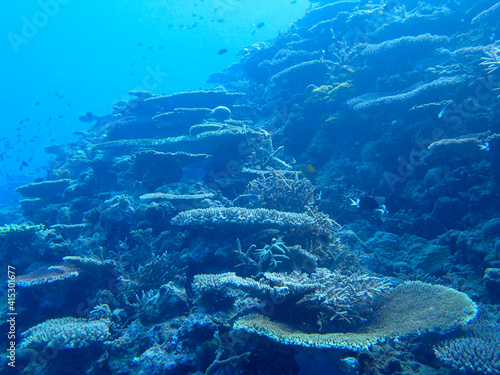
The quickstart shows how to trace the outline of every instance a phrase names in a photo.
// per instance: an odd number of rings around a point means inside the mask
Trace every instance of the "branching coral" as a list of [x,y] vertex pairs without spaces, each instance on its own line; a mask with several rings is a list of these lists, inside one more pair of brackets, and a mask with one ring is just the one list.
[[235,251],[241,262],[235,267],[244,269],[246,274],[254,276],[258,275],[263,272],[267,272],[275,270],[279,268],[288,271],[296,270],[309,272],[313,272],[316,268],[316,257],[302,249],[300,245],[288,246],[283,242],[281,238],[278,239],[274,238],[271,243],[266,245],[259,250],[256,245],[252,245],[243,253],[240,242],[238,239]]
[[315,292],[304,297],[300,302],[303,303],[311,303],[317,306],[321,312],[321,316],[319,321],[322,326],[326,323],[336,320],[343,320],[349,323],[354,323],[358,321],[365,321],[372,307],[375,300],[382,295],[388,293],[392,288],[392,284],[389,280],[365,274],[354,273],[350,275],[344,275],[339,272],[330,272],[325,269],[319,269],[318,273],[313,275],[319,285]]
[[500,66],[500,47],[496,46],[498,47],[494,47],[490,50],[485,52],[487,56],[486,57],[482,57],[483,62],[480,63],[480,65],[486,65],[485,69],[488,74],[490,74],[497,70]]
[[262,207],[284,211],[299,212],[304,212],[306,207],[314,202],[314,187],[308,179],[299,177],[296,171],[294,178],[288,178],[281,172],[270,168],[267,172],[263,173],[261,177],[250,182],[247,187],[246,193],[255,195],[259,197],[259,202],[262,202]]
[[263,278],[257,281],[250,278],[242,278],[232,273],[217,275],[196,275],[193,284],[193,290],[205,293],[224,287],[238,289],[262,300],[269,298],[290,298],[306,308],[320,312],[318,323],[325,329],[327,323],[341,319],[351,323],[366,319],[375,300],[383,294],[388,292],[391,288],[391,283],[387,280],[365,274],[344,275],[339,272],[333,272],[321,268],[311,275],[295,271],[288,274],[267,272],[263,274]]
[[450,366],[458,370],[481,374],[486,374],[491,375],[500,373],[500,325],[496,323],[476,322],[465,329],[467,336],[447,341],[442,344],[435,347],[434,352],[439,359]]

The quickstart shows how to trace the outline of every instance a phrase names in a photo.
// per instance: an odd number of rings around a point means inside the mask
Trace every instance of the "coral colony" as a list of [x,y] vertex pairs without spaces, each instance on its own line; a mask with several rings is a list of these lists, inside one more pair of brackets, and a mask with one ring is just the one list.
[[209,78],[218,88],[163,95],[142,91],[130,91],[131,99],[117,104],[108,116],[96,116],[78,143],[47,146],[46,151],[56,156],[44,180],[18,187],[24,221],[0,227],[1,262],[16,269],[16,366],[24,374],[306,374],[322,371],[333,374],[500,374],[500,173],[500,104],[495,92],[500,82],[499,47],[491,35],[499,32],[500,7],[487,2],[432,4],[413,1],[380,5],[355,1],[321,1],[272,42],[255,44],[244,51],[240,62]]

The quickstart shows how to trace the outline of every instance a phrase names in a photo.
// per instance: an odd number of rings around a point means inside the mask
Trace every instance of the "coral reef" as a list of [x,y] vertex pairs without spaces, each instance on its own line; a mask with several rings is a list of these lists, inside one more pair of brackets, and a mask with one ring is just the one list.
[[[21,206],[3,219],[0,229],[0,260],[16,268],[20,364],[37,367],[25,357],[49,347],[65,352],[35,370],[44,375],[60,373],[137,374],[293,374],[325,371],[364,375],[410,373],[447,375],[460,371],[497,374],[500,268],[500,168],[498,4],[491,2],[374,2],[317,0],[306,14],[272,40],[243,48],[240,60],[209,79],[218,88],[161,95],[135,89],[106,116],[81,117],[89,127],[73,144],[46,146],[53,157],[44,180],[17,187]],[[470,322],[480,310],[488,322]]]

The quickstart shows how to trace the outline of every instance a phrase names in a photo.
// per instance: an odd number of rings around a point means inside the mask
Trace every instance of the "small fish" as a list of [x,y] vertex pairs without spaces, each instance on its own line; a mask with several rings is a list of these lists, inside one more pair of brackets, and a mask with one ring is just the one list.
[[255,194],[249,194],[248,197],[250,201],[255,203],[259,202],[260,198],[260,196]]
[[28,175],[32,175],[35,173],[33,171],[29,171],[24,174],[28,176]]
[[265,24],[264,22],[261,22],[257,24],[256,28],[258,29],[262,28]]
[[395,1],[390,1],[384,5],[382,9],[382,12],[388,12],[392,10],[397,6],[397,2]]
[[143,60],[147,60],[147,57],[143,56],[142,58]]
[[358,206],[361,210],[372,211],[378,208],[379,207],[379,203],[373,198],[368,196],[363,196],[359,198],[358,202]]
[[315,176],[316,172],[316,170],[312,164],[308,164],[300,170],[303,177],[307,178],[311,178]]
[[293,0],[293,2],[292,0],[290,4],[296,4],[297,2],[297,0]]
[[18,124],[20,125],[24,123],[24,120],[21,120]]
[[65,117],[63,115],[59,115],[58,118],[62,118],[61,119]]
[[219,50],[217,54],[219,55],[223,55],[223,54],[227,53],[228,50],[226,48],[222,48],[224,49]]
[[54,96],[57,97],[59,96],[59,93],[57,91]]
[[61,94],[58,98],[59,100],[64,98],[63,94],[62,96]]
[[217,21],[215,22],[219,23],[223,23],[224,21],[224,19],[217,19]]
[[36,183],[43,182],[44,180],[43,178],[39,177],[38,177],[34,179],[35,184]]
[[161,50],[165,47],[162,46],[159,46],[158,49]]
[[140,43],[136,43],[138,44],[135,46],[140,47],[144,44]]
[[68,101],[67,106],[71,108],[72,106]]
[[447,104],[443,108],[438,115],[438,118],[441,119],[447,111],[451,105],[451,104],[455,103],[452,101]]
[[98,118],[91,112],[88,112],[78,118],[80,121],[85,122],[89,122],[94,120]]
[[152,50],[154,47],[152,46],[148,46],[148,50]]
[[33,105],[37,106],[41,103],[39,102],[35,102],[35,104]]

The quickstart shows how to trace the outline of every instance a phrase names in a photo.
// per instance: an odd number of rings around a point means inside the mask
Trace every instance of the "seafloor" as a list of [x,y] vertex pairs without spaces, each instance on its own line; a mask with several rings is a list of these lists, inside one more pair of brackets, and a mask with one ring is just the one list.
[[[439,5],[411,0],[376,5],[362,1],[321,2],[272,42],[254,45],[243,51],[241,61],[210,77],[217,89],[164,95],[134,90],[129,101],[117,103],[108,116],[81,116],[91,124],[78,143],[48,146],[45,150],[55,156],[44,180],[19,187],[23,218],[0,228],[0,263],[16,268],[16,298],[9,298],[4,289],[1,304],[5,314],[15,306],[17,342],[14,373],[31,374],[472,374],[500,374],[500,188],[500,134],[498,89],[500,85],[500,4],[493,1],[444,1]],[[3,372],[13,370],[3,350]],[[9,340],[2,334],[1,347],[9,348]],[[2,332],[9,332],[9,323],[2,319]]]

